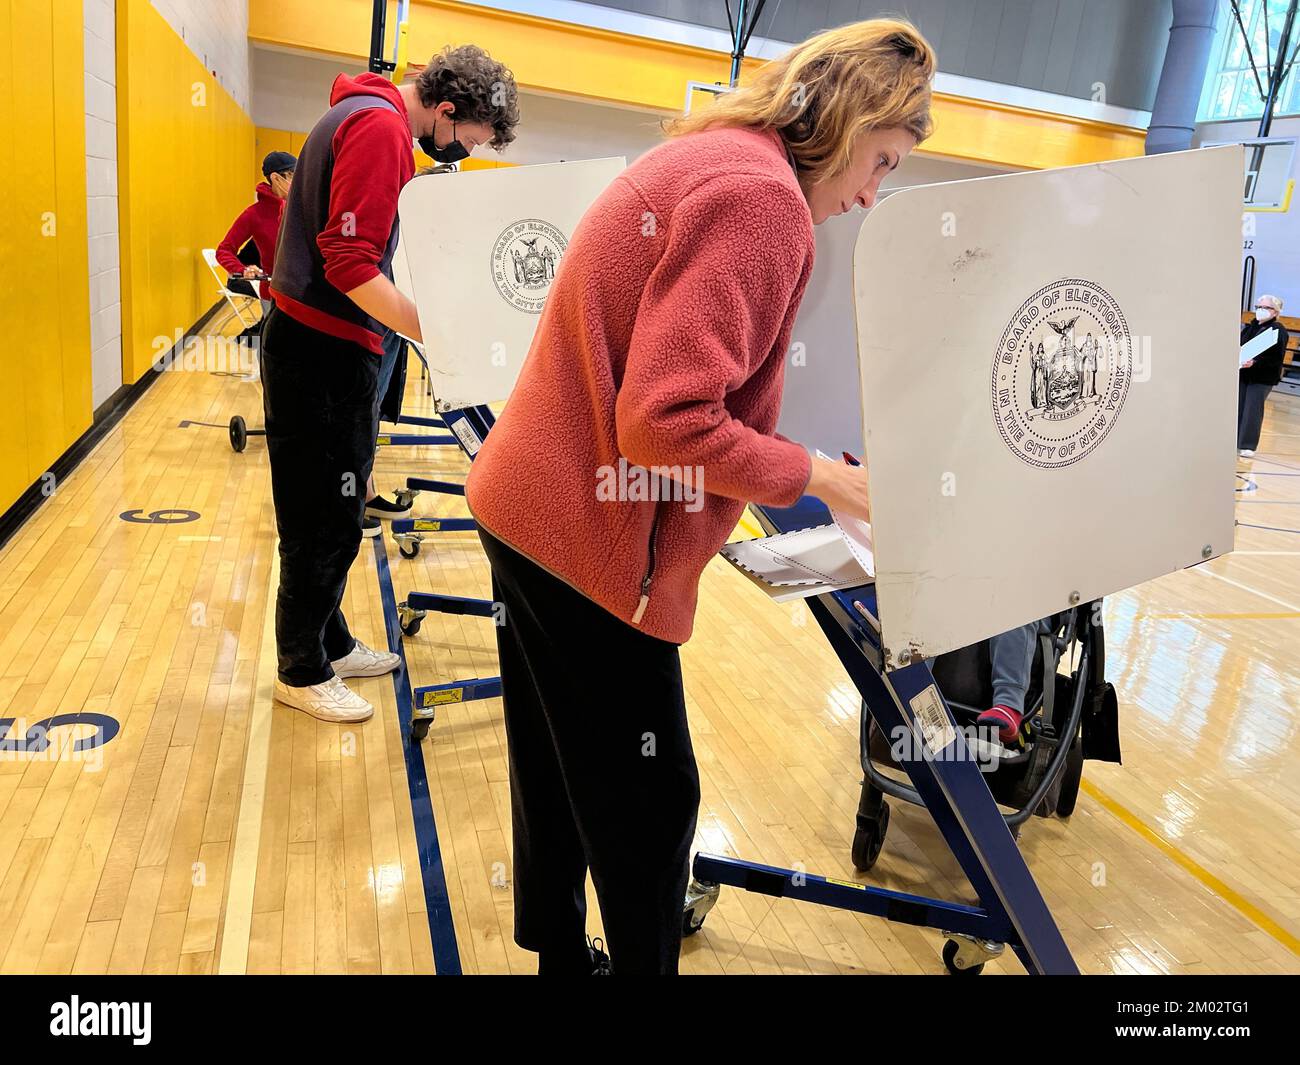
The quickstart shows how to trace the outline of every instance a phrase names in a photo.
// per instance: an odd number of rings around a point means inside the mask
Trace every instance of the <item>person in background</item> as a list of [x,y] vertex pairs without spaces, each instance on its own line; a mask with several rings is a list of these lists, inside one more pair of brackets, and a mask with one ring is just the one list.
[[[407,355],[407,340],[390,330],[384,337],[376,399],[380,405],[380,418],[393,422],[400,414],[405,373],[396,374],[399,364]],[[363,534],[367,537],[378,536],[381,531],[380,519],[387,520],[402,519],[410,516],[412,508],[402,506],[378,493],[372,475],[367,486],[367,500],[363,523]],[[454,163],[441,163],[417,169],[416,176],[458,172]]]
[[[277,237],[284,205],[289,193],[297,160],[288,152],[272,151],[264,158],[262,170],[265,180],[256,186],[256,201],[237,217],[216,250],[217,262],[231,275],[227,287],[233,292],[262,299],[265,312],[269,295],[265,280],[256,288],[250,279],[270,274],[273,269]],[[251,238],[258,251],[261,266],[246,266],[239,258],[239,251]],[[241,337],[252,335],[260,330],[262,322],[243,330]]]
[[1239,457],[1253,458],[1260,439],[1266,401],[1272,389],[1281,381],[1285,354],[1289,339],[1288,331],[1279,319],[1284,302],[1278,296],[1262,295],[1257,299],[1255,307],[1255,320],[1242,325],[1240,341],[1241,346],[1265,331],[1276,328],[1279,338],[1272,346],[1241,366],[1239,374],[1238,440]]
[[1004,746],[1012,747],[1021,744],[1020,730],[1023,721],[1025,697],[1029,684],[1037,636],[1051,631],[1054,619],[1050,617],[994,636],[989,641],[993,705],[976,718],[977,726],[997,730],[999,740]]
[[[590,206],[568,244],[515,389],[472,465],[466,488],[505,614],[496,631],[503,689],[513,823],[516,943],[539,954],[538,974],[652,974],[678,971],[687,867],[701,790],[686,715],[679,647],[691,636],[701,573],[730,535],[748,501],[787,507],[807,493],[858,517],[869,517],[868,469],[812,457],[806,448],[776,433],[791,332],[814,262],[814,225],[875,201],[880,182],[931,132],[932,48],[910,23],[880,18],[825,31],[766,64],[746,84],[670,127],[671,137],[629,166]],[[628,466],[678,471],[703,488],[703,506],[682,503],[666,476],[655,499],[610,497],[609,478]],[[591,870],[610,957],[585,940],[585,879]]]
[[[400,411],[400,395],[390,398],[389,393],[400,360],[406,357],[408,340],[389,329],[384,336],[376,394],[377,415],[376,426],[378,430],[380,416],[392,421],[397,416],[391,411]],[[379,536],[382,530],[381,520],[403,519],[410,516],[412,507],[404,506],[378,493],[372,473],[367,483],[367,499],[363,517],[362,530],[365,537]],[[384,413],[386,398],[390,408],[388,415]],[[399,387],[404,381],[404,373],[398,379]],[[376,442],[376,458],[378,445],[378,436]]]
[[266,433],[281,562],[275,619],[278,662],[274,699],[326,722],[360,722],[373,715],[373,705],[343,684],[343,678],[380,676],[399,667],[399,655],[370,649],[351,634],[341,609],[349,568],[357,556],[377,434],[377,389],[385,337],[390,329],[417,340],[421,335],[416,306],[393,285],[392,259],[398,240],[397,196],[416,170],[412,138],[438,160],[461,159],[482,143],[500,150],[512,141],[518,118],[517,86],[510,71],[477,46],[467,45],[437,53],[413,78],[397,85],[372,72],[334,80],[329,108],[305,139],[283,216],[270,285],[274,303],[263,333],[262,370]]

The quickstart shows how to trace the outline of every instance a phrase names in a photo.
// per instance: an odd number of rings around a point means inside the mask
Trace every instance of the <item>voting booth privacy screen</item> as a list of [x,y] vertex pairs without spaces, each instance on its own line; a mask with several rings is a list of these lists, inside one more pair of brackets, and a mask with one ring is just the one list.
[[412,297],[417,306],[432,389],[442,409],[457,408],[504,400],[512,389],[530,345],[545,300],[575,228],[587,208],[626,165],[622,157],[423,176],[410,181],[400,195],[401,254],[394,259],[395,283]]
[[976,179],[899,191],[871,211],[860,231],[853,260],[859,368],[871,487],[878,599],[884,642],[894,657],[940,654],[1232,550],[1241,214],[1241,148],[1223,147],[1042,172]]

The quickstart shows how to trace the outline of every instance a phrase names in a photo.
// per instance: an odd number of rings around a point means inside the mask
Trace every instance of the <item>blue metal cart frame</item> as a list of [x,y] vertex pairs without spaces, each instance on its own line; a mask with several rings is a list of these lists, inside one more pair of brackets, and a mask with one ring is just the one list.
[[[928,703],[931,719],[939,706],[952,735],[937,758],[928,743],[903,744],[905,756],[899,759],[981,902],[974,907],[700,852],[694,859],[683,930],[690,934],[699,927],[722,885],[829,906],[939,930],[949,939],[942,956],[951,972],[975,973],[1009,945],[1031,974],[1078,974],[1078,969],[944,699],[924,659],[909,663],[882,646],[874,585],[810,597],[806,603],[884,734],[925,736],[916,707]],[[768,534],[826,524],[830,515],[820,500],[807,496],[791,509],[754,509]]]
[[[449,683],[415,687],[412,693],[411,737],[414,742],[423,741],[439,706],[501,696],[500,676],[453,681]],[[399,625],[404,636],[416,636],[428,612],[491,618],[495,617],[495,603],[490,600],[411,591],[398,606]],[[409,559],[417,557],[425,535],[449,532],[475,531],[478,526],[473,518],[421,518],[393,520],[390,525],[401,555]],[[486,404],[475,407],[443,411],[441,420],[452,433],[451,440],[458,444],[472,462],[496,419]],[[409,478],[399,499],[410,498],[421,491],[464,496],[464,483]]]

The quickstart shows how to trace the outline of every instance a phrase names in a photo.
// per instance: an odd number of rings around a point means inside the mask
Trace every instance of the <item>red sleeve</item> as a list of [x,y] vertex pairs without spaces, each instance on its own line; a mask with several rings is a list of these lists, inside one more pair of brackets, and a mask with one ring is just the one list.
[[344,294],[379,275],[379,268],[396,216],[399,192],[414,171],[414,157],[409,135],[399,117],[383,108],[369,108],[355,113],[342,123],[333,138],[334,166],[330,191],[329,221],[316,240],[324,259],[326,280]]
[[811,267],[812,227],[802,195],[776,180],[737,175],[711,179],[682,199],[670,219],[666,246],[647,283],[641,299],[616,404],[616,427],[620,450],[629,461],[641,466],[688,466],[702,468],[706,491],[739,500],[789,506],[805,491],[811,470],[809,454],[799,444],[757,431],[730,416],[723,402],[727,394],[743,385],[787,334]]
[[217,262],[232,276],[241,277],[247,265],[238,259],[238,251],[252,235],[252,216],[255,208],[250,206],[239,215],[216,250]]

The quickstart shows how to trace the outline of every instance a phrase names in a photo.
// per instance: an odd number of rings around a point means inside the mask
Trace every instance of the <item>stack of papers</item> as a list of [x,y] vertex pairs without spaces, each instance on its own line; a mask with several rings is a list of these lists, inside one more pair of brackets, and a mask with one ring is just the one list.
[[781,602],[864,585],[874,581],[874,564],[870,536],[870,525],[857,519],[840,517],[835,523],[759,539],[727,544],[721,554],[768,593],[774,601]]
[[1278,331],[1276,327],[1264,331],[1240,347],[1239,366],[1242,366],[1273,346],[1278,340]]

